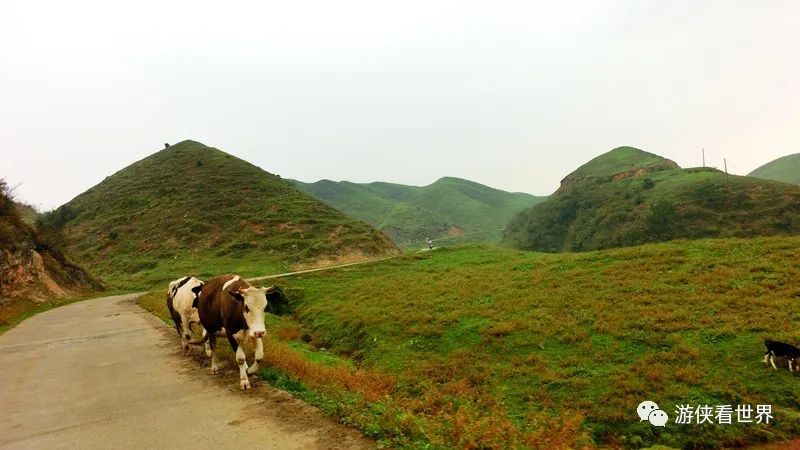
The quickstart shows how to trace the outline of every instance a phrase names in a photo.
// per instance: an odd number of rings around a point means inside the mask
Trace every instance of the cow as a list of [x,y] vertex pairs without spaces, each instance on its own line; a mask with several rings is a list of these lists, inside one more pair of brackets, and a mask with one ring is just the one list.
[[783,357],[787,359],[790,372],[797,371],[797,359],[800,358],[800,349],[790,344],[777,341],[765,340],[764,343],[766,350],[763,361],[766,364],[772,364],[773,369],[777,370],[777,368],[774,361],[776,357]]
[[[184,353],[188,351],[191,338],[191,323],[200,323],[198,311],[197,307],[200,293],[203,287],[204,283],[195,277],[187,276],[169,283],[166,300],[167,306],[181,340],[182,346]],[[206,354],[210,356],[210,349],[206,345]],[[203,332],[205,336],[205,328]]]
[[[253,287],[244,279],[237,275],[224,275],[207,280],[201,292],[198,304],[200,322],[207,332],[201,340],[192,342],[198,344],[208,341],[211,353],[211,373],[218,373],[216,350],[216,333],[224,328],[226,336],[235,354],[240,373],[240,387],[243,391],[251,388],[248,375],[256,372],[263,359],[263,337],[266,332],[264,319],[268,304],[268,295],[278,292],[276,287]],[[252,366],[248,367],[243,346],[246,339],[254,340],[255,360]]]

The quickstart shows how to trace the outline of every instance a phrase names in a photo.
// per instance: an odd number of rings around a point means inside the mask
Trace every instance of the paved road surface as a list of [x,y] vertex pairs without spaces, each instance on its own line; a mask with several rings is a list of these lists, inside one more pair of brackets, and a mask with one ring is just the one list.
[[123,295],[78,302],[36,315],[0,336],[0,448],[97,448],[117,450],[127,448],[225,448],[238,447],[283,449],[344,448],[369,448],[375,445],[357,432],[325,418],[315,409],[285,393],[256,382],[252,391],[241,392],[236,381],[238,374],[229,360],[222,375],[214,376],[194,358],[181,356],[176,332],[134,304],[135,295]]

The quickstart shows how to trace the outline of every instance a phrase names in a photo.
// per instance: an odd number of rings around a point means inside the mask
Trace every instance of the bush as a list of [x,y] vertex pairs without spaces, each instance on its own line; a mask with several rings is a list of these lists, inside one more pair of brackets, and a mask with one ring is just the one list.
[[650,214],[648,221],[650,230],[653,236],[660,240],[664,240],[669,238],[671,234],[671,223],[675,218],[676,214],[675,207],[669,202],[665,200],[659,200],[651,205]]

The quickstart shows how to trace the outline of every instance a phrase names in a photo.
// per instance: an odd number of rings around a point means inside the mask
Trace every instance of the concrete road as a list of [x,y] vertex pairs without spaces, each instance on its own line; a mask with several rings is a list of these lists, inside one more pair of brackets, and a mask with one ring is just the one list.
[[239,447],[280,449],[347,448],[368,448],[376,446],[357,432],[327,419],[317,410],[283,392],[257,382],[252,391],[240,392],[234,362],[228,361],[221,375],[211,375],[207,367],[190,356],[183,356],[174,330],[134,304],[135,295],[124,295],[79,302],[42,313],[26,320],[0,337],[0,447],[37,449],[68,448],[126,449],[131,448],[226,448]]

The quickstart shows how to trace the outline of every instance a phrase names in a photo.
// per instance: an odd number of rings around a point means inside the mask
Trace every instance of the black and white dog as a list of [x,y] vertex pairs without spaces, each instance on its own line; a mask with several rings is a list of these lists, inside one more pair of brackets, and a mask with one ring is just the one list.
[[764,344],[766,349],[765,355],[763,361],[766,364],[771,364],[774,369],[777,370],[777,368],[774,361],[776,357],[782,357],[787,358],[790,372],[797,371],[797,359],[800,358],[800,349],[790,344],[769,340],[765,340]]

